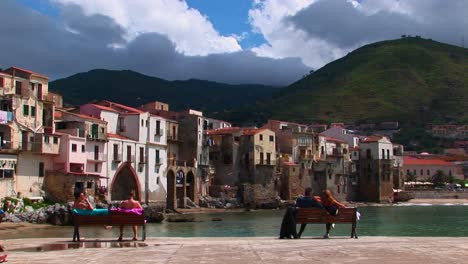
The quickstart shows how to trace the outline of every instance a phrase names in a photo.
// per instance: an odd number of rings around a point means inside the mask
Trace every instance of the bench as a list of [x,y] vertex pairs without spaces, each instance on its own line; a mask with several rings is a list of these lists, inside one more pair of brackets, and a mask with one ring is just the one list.
[[338,223],[348,223],[352,224],[351,238],[358,238],[356,231],[357,223],[357,208],[340,208],[338,211],[338,215],[334,216],[330,215],[326,210],[318,208],[297,208],[296,220],[296,224],[315,224]]
[[110,225],[142,225],[142,241],[146,240],[146,222],[143,212],[141,215],[125,213],[113,211],[111,210],[108,215],[83,215],[73,214],[74,228],[73,241],[80,241],[79,227],[87,225],[103,225],[101,226]]

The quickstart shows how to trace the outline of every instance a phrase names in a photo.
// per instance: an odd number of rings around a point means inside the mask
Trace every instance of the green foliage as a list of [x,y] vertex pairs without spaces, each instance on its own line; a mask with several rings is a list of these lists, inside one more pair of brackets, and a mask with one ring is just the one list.
[[132,106],[138,106],[153,101],[162,101],[170,104],[170,110],[184,110],[191,108],[215,114],[231,108],[254,104],[258,99],[269,99],[277,88],[263,85],[233,85],[193,79],[185,81],[168,81],[127,70],[122,71],[100,70],[92,70],[88,72],[81,73],[49,83],[49,90],[55,91],[64,96],[64,102],[74,105],[89,103],[95,100],[108,100]]
[[270,113],[273,118],[290,120],[294,121],[308,119],[350,123],[363,122],[398,121],[418,126],[423,123],[461,122],[468,119],[468,49],[415,37],[406,36],[400,39],[369,44],[354,51],[342,58],[332,62],[288,87],[280,90],[274,96],[272,101],[261,110]]
[[453,176],[449,176],[444,173],[443,171],[439,170],[438,170],[434,176],[432,178],[432,183],[437,187],[445,186],[446,183],[453,183],[454,179]]
[[407,174],[407,181],[411,182],[415,182],[416,180],[416,174],[413,172],[411,172]]

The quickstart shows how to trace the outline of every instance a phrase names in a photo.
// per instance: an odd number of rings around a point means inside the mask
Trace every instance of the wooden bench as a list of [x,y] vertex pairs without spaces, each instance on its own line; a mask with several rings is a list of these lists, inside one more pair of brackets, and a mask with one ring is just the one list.
[[358,238],[356,231],[357,223],[357,208],[340,208],[338,211],[338,215],[334,216],[330,215],[326,210],[318,208],[297,208],[296,220],[296,224],[315,224],[338,223],[348,223],[352,224],[351,238]]
[[108,215],[100,215],[94,216],[73,214],[74,222],[74,228],[73,241],[80,241],[79,227],[87,225],[100,225],[104,226],[109,225],[142,225],[142,241],[146,240],[146,221],[143,214],[139,215],[111,211]]

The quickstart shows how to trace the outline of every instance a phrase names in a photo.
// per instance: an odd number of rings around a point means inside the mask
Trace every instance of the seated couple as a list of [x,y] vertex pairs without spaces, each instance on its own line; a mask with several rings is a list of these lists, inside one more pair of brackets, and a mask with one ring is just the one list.
[[[345,205],[344,205],[335,199],[331,191],[327,189],[322,191],[322,197],[316,197],[312,196],[312,188],[309,187],[305,189],[305,195],[296,199],[296,206],[300,208],[320,208],[324,209],[331,215],[337,215],[338,211],[338,208],[345,208]],[[330,223],[326,223],[326,232],[323,238],[329,238],[330,228],[335,224]],[[298,236],[300,238],[307,224],[301,224],[301,227]]]
[[[74,209],[85,210],[103,210],[108,212],[108,209],[95,209],[94,207],[87,197],[85,193],[81,192],[75,195]],[[134,209],[142,209],[141,205],[138,201],[134,200],[134,193],[132,190],[128,195],[128,199],[123,201],[119,206],[120,209],[125,209],[129,210]],[[133,225],[133,240],[138,240],[137,233],[137,229],[138,229],[137,225]],[[120,225],[120,233],[118,241],[122,241],[123,237],[123,233],[124,225]],[[112,226],[106,226],[105,229],[110,229]]]

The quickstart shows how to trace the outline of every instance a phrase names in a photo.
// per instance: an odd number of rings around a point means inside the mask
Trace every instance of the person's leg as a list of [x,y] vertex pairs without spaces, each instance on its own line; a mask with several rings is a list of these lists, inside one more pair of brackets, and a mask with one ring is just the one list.
[[118,240],[121,241],[122,241],[123,237],[123,233],[124,225],[120,225],[120,234]]
[[133,240],[137,240],[138,238],[137,239],[137,234],[138,226],[137,225],[133,225],[133,234],[134,232]]
[[304,231],[307,224],[301,224],[300,230],[298,234],[298,238],[301,238],[301,236]]
[[327,223],[326,226],[326,235],[325,233],[324,238],[328,238],[330,237],[329,232],[330,234],[331,225],[332,225],[331,223]]

